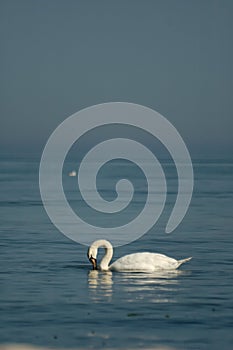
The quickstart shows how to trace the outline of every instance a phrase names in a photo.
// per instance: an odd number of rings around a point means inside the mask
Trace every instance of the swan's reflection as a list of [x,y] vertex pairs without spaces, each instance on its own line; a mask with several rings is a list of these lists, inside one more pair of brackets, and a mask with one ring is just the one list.
[[160,289],[162,287],[166,288],[167,285],[174,285],[178,284],[178,281],[177,277],[182,274],[184,273],[184,271],[178,270],[172,270],[168,271],[162,270],[164,271],[159,271],[151,273],[133,273],[121,274],[121,283],[125,285],[128,291],[132,286],[133,290],[135,288],[138,290],[142,290],[149,289],[157,287]]
[[127,292],[127,301],[132,303],[135,299],[135,294],[138,299],[148,299],[146,300],[152,303],[171,302],[176,302],[176,290],[177,292],[179,282],[178,277],[186,272],[180,270],[176,270],[168,271],[163,270],[151,273],[137,273],[139,274],[131,273],[123,274],[117,278],[117,283],[121,283],[122,288]]
[[151,303],[166,302],[176,302],[176,292],[178,288],[179,281],[178,277],[189,272],[180,270],[165,271],[161,271],[150,273],[121,273],[103,272],[94,270],[89,272],[88,279],[88,283],[91,294],[91,298],[96,301],[100,301],[103,297],[106,301],[106,298],[111,299],[113,292],[113,276],[115,285],[114,289],[115,293],[121,293],[122,298],[125,298],[128,302],[135,301],[135,294],[138,299],[149,299]]
[[97,301],[102,297],[106,297],[111,299],[112,295],[112,287],[113,283],[112,276],[112,271],[102,272],[95,270],[93,270],[89,272],[88,277],[88,283],[92,298]]

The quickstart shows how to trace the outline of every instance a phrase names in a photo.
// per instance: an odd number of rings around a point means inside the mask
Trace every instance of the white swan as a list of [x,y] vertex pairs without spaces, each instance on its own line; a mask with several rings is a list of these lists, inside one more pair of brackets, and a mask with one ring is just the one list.
[[[192,259],[191,257],[185,259],[179,260],[174,259],[162,254],[153,253],[147,252],[130,254],[120,258],[113,263],[109,266],[111,260],[113,255],[113,248],[110,242],[106,240],[96,240],[89,248],[87,254],[89,261],[92,263],[94,271],[98,269],[102,271],[138,272],[152,272],[160,270],[172,270],[176,269],[181,265],[186,262]],[[97,268],[97,255],[99,247],[103,247],[105,250],[105,254]]]

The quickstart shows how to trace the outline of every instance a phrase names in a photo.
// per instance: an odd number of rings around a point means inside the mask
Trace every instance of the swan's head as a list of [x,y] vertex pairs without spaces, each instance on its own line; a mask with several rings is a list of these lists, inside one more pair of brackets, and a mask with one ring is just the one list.
[[97,248],[91,246],[91,247],[88,248],[87,256],[89,260],[92,264],[93,268],[93,270],[97,270],[97,258],[96,260],[97,254]]

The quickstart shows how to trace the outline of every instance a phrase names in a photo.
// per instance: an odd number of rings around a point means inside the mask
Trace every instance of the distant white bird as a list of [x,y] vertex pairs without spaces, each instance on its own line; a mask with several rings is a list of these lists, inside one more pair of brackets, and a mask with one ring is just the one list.
[[75,177],[76,175],[76,171],[74,170],[70,172],[69,175],[71,177]]
[[[165,255],[161,254],[146,252],[130,254],[120,258],[113,263],[109,266],[111,260],[113,255],[113,248],[110,242],[106,240],[96,240],[89,248],[87,254],[89,260],[92,264],[94,270],[108,271],[131,272],[151,272],[165,270],[174,270],[184,263],[192,259],[192,257],[186,258],[181,260],[177,260],[169,257]],[[97,260],[98,248],[103,247],[105,250],[105,254],[100,263],[97,267]]]

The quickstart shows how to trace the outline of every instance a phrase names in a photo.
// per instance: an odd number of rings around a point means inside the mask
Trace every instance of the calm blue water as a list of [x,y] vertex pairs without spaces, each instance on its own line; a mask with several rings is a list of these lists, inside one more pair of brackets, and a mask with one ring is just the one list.
[[[154,228],[139,240],[114,250],[114,259],[125,254],[144,250],[159,252],[178,258],[193,256],[193,260],[182,267],[179,273],[156,275],[145,274],[97,273],[93,272],[87,260],[86,253],[87,248],[66,238],[52,225],[43,208],[39,194],[38,181],[38,161],[30,159],[8,159],[1,158],[0,193],[1,218],[0,225],[1,239],[0,272],[1,276],[0,305],[0,343],[25,343],[58,347],[111,348],[150,348],[161,345],[177,349],[231,349],[233,340],[233,256],[233,162],[213,160],[194,161],[195,187],[192,202],[189,210],[183,221],[173,234],[165,235],[164,228],[174,201],[177,184],[175,174],[168,163],[164,163],[168,176],[169,194],[165,212]],[[83,206],[74,194],[74,182],[77,178],[65,177],[65,186],[75,210]],[[137,203],[142,202],[145,198],[142,186],[137,196]],[[130,209],[130,218],[133,211],[138,210],[136,205]],[[67,168],[73,169],[73,164],[68,164]]]

